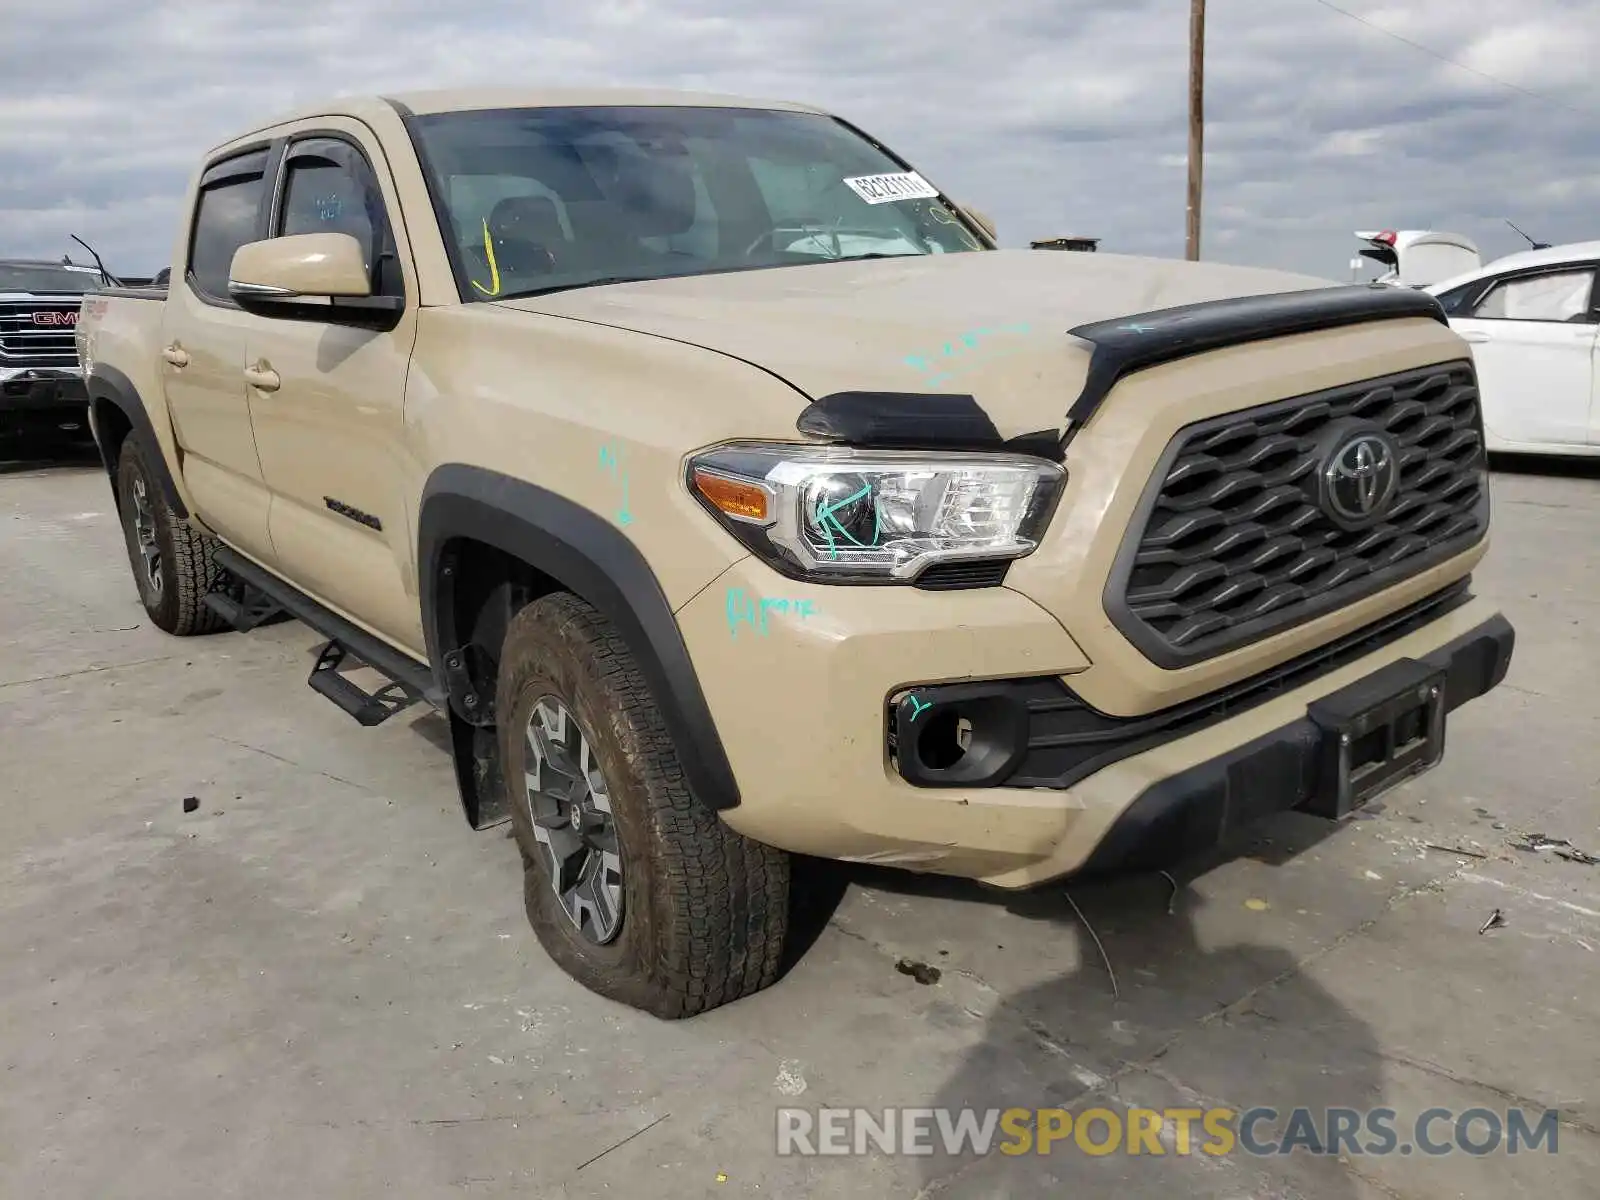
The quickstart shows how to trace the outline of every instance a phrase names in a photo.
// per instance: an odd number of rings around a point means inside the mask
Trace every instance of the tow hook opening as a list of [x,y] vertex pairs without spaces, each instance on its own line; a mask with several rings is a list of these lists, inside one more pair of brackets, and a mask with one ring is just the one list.
[[968,787],[997,785],[1011,774],[1026,754],[1028,722],[1027,704],[1002,682],[938,686],[901,691],[891,698],[887,735],[890,757],[901,777],[913,785],[925,787]]
[[947,770],[957,765],[971,747],[972,723],[968,717],[961,716],[954,707],[940,709],[936,716],[924,725],[917,739],[917,751],[922,762],[935,770]]

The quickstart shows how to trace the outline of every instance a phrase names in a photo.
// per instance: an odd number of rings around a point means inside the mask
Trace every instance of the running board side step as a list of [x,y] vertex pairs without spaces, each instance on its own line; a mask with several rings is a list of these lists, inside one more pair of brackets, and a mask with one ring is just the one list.
[[348,658],[356,658],[339,640],[330,640],[321,649],[308,679],[309,686],[329,700],[365,727],[374,726],[423,699],[423,695],[404,681],[393,681],[370,694],[338,670]]
[[223,619],[235,631],[248,632],[261,625],[275,623],[290,618],[290,614],[269,595],[247,582],[239,579],[237,595],[219,591],[208,592],[202,599],[204,605]]
[[[207,605],[241,629],[229,614],[237,611],[242,621],[263,613],[245,628],[253,628],[280,610],[327,637],[308,679],[308,685],[367,728],[420,701],[444,711],[448,700],[430,668],[364,630],[261,567],[224,547],[215,552],[215,562],[243,587],[242,599],[213,592],[204,599]],[[343,666],[365,664],[391,681],[370,694],[340,671]]]

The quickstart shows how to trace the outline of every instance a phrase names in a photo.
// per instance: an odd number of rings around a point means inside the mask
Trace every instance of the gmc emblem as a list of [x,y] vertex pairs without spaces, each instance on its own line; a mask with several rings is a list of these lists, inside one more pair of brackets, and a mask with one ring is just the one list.
[[37,326],[74,326],[78,323],[79,312],[75,310],[44,310],[32,312],[32,323]]

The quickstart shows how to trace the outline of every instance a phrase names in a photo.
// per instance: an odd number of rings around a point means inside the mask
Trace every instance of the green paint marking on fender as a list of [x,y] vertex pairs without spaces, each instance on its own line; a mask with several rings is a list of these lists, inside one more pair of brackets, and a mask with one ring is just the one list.
[[815,615],[816,609],[814,602],[808,599],[772,598],[753,598],[740,587],[728,587],[725,601],[725,613],[731,637],[736,639],[741,625],[749,625],[753,631],[762,636],[769,634],[769,614],[786,614],[803,621]]
[[620,525],[626,526],[632,522],[633,518],[629,506],[629,489],[628,478],[624,472],[621,480],[622,488],[622,503],[617,518]]
[[602,445],[599,450],[599,468],[610,474],[613,480],[620,483],[622,494],[621,504],[616,518],[619,525],[624,526],[631,524],[634,519],[629,504],[629,482],[627,472],[621,468],[621,455],[616,449],[608,445]]

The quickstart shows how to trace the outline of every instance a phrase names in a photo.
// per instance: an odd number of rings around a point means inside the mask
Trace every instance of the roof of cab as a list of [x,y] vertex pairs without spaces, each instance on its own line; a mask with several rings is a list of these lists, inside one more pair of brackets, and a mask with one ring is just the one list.
[[418,115],[486,109],[572,107],[703,107],[744,108],[819,113],[826,111],[803,103],[721,94],[665,89],[605,87],[562,88],[478,87],[339,96],[304,104],[289,112],[278,113],[213,149],[220,150],[275,126],[316,117],[345,115],[361,118],[382,110],[400,109]]
[[1571,262],[1589,261],[1600,259],[1600,240],[1552,246],[1544,249],[1523,251],[1507,255],[1485,266],[1498,270],[1559,265]]
[[1521,251],[1491,261],[1469,271],[1427,285],[1427,291],[1439,294],[1475,280],[1512,271],[1600,261],[1600,240],[1550,246],[1544,249]]
[[425,114],[483,109],[526,107],[641,106],[758,108],[814,112],[821,111],[809,105],[726,94],[660,89],[591,87],[587,88],[482,88],[429,90],[391,94],[385,100],[403,105],[414,113]]

